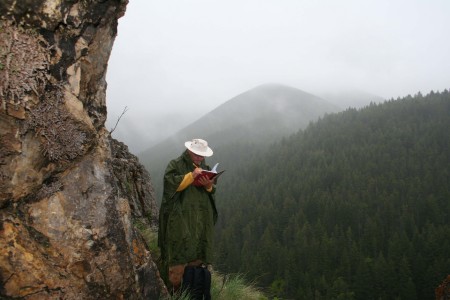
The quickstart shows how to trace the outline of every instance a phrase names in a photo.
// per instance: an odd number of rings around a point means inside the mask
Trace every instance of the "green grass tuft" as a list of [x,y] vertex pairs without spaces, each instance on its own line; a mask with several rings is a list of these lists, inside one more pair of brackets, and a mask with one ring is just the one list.
[[239,299],[246,300],[267,300],[268,298],[257,288],[251,284],[247,283],[244,279],[242,275],[238,274],[234,275],[224,275],[214,271],[212,273],[212,286],[211,291],[212,299],[223,300]]

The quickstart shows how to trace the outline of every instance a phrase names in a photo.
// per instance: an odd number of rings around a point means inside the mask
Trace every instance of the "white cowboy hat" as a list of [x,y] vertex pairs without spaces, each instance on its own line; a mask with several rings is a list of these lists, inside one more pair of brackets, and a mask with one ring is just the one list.
[[206,157],[209,157],[213,155],[213,151],[212,149],[208,147],[208,142],[202,139],[192,139],[194,140],[185,142],[185,147],[192,152],[198,155]]

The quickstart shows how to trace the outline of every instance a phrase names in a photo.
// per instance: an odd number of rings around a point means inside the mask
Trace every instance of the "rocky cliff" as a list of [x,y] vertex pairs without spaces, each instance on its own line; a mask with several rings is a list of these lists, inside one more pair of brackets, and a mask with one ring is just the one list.
[[157,299],[168,294],[159,276],[150,252],[136,227],[136,222],[155,228],[157,221],[157,210],[149,176],[125,145],[113,140],[104,126],[106,115],[106,87],[105,76],[109,57],[117,30],[117,21],[125,12],[127,0],[2,0],[0,4],[0,273],[0,298],[45,299]]

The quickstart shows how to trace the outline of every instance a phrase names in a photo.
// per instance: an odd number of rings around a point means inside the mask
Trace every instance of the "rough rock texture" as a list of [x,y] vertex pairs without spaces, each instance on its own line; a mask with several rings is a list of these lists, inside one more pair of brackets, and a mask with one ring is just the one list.
[[167,291],[159,276],[157,269],[146,244],[135,226],[136,222],[156,228],[158,214],[149,176],[135,157],[129,153],[126,146],[112,139],[104,126],[106,118],[105,74],[109,57],[116,34],[118,18],[124,14],[127,0],[2,0],[0,6],[0,298],[45,299],[159,299],[167,296]]

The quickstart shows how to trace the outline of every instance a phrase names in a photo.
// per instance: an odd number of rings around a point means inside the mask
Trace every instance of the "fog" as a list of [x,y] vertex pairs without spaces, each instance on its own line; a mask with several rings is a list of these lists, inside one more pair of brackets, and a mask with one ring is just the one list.
[[128,144],[132,152],[137,153],[184,126],[194,121],[236,95],[263,83],[278,83],[288,85],[315,94],[355,89],[390,99],[420,92],[441,91],[450,87],[450,42],[448,37],[450,28],[450,1],[446,0],[314,0],[229,0],[225,1],[209,0],[130,0],[125,16],[119,20],[118,32],[109,63],[107,74],[107,102],[108,112],[107,129],[113,128],[124,107],[128,108],[113,133],[114,137]]

